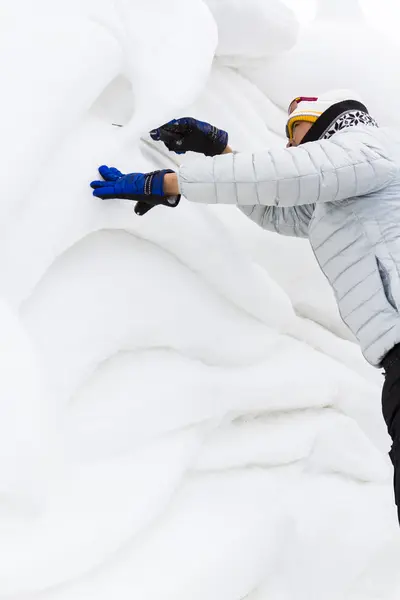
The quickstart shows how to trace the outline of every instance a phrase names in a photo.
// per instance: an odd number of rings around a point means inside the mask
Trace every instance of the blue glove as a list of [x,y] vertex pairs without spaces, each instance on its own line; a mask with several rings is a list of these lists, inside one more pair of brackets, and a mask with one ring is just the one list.
[[179,204],[180,196],[165,196],[163,190],[164,176],[168,173],[174,172],[170,170],[164,170],[147,173],[134,173],[125,175],[115,168],[104,166],[99,167],[99,172],[104,180],[92,181],[90,185],[93,189],[93,195],[98,198],[105,199],[119,198],[124,199],[137,200],[135,207],[135,213],[139,215],[143,215],[155,206],[160,205],[175,207]]
[[183,154],[190,151],[201,153],[207,156],[213,156],[222,154],[228,144],[228,133],[213,126],[208,123],[203,122],[190,117],[173,120],[150,132],[151,138],[156,141],[162,141],[170,151],[173,151],[178,154]]

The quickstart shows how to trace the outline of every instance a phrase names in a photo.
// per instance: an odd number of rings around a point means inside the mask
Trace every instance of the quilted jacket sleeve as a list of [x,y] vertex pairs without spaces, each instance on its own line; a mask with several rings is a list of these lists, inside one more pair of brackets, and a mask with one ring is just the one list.
[[391,155],[390,147],[382,143],[375,129],[364,126],[346,129],[329,139],[307,143],[298,147],[260,151],[254,154],[243,153],[229,154],[203,159],[181,167],[178,174],[181,193],[190,201],[206,203],[236,204],[243,206],[258,206],[291,207],[317,203],[338,201],[367,194],[383,188],[390,183],[397,173],[398,167]]

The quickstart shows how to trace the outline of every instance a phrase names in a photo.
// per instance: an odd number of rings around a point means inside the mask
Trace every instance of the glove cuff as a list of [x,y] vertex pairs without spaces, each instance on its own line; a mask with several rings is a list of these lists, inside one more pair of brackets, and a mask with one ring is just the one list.
[[207,149],[204,153],[207,156],[212,156],[221,155],[227,147],[228,143],[228,133],[225,131],[214,126],[211,126],[211,130],[209,134],[209,138],[211,143]]

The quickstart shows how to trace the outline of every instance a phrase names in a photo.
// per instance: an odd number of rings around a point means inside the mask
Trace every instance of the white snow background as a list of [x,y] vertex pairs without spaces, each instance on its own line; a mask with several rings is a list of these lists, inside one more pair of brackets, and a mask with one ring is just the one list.
[[1,600],[398,600],[400,596],[400,540],[391,487],[392,470],[387,455],[389,441],[380,412],[381,373],[368,365],[341,322],[331,293],[306,241],[280,237],[259,229],[234,208],[189,204],[184,198],[176,211],[160,206],[140,219],[129,201],[98,201],[88,186],[100,164],[114,165],[127,172],[176,167],[178,157],[151,141],[146,131],[174,117],[195,116],[228,130],[232,147],[245,152],[284,144],[285,109],[292,96],[322,93],[335,87],[356,89],[382,125],[400,126],[396,2],[391,1],[322,0],[315,2],[257,0],[2,0],[0,7],[0,156],[2,173],[0,203],[0,594]]

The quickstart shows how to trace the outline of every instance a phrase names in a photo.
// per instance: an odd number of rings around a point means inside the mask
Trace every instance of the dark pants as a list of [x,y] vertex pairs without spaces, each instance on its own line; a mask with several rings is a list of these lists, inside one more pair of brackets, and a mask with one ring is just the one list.
[[398,344],[388,353],[382,362],[382,366],[385,372],[385,380],[382,392],[382,405],[383,415],[387,425],[389,434],[392,439],[393,444],[389,455],[394,467],[394,494],[397,507],[399,522],[400,524],[400,344]]

